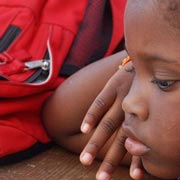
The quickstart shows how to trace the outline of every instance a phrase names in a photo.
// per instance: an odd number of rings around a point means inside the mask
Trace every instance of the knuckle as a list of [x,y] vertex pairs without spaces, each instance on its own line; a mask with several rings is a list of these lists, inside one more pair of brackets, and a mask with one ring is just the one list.
[[100,147],[96,142],[90,142],[88,143],[88,147],[87,147],[89,152],[93,153],[94,154],[95,154],[99,151]]
[[94,104],[95,102],[95,106],[99,109],[100,109],[104,108],[106,104],[105,105],[105,101],[101,98],[100,97],[96,99],[95,98]]
[[112,119],[110,118],[108,118],[104,121],[102,121],[101,126],[102,129],[109,133],[113,133],[116,129],[115,124],[114,124]]
[[104,162],[104,166],[106,167],[106,171],[111,172],[117,167],[117,165],[114,161],[113,163],[113,160],[110,159],[106,159]]
[[91,111],[87,112],[86,117],[86,122],[90,124],[93,124],[94,122],[97,118],[94,112],[89,112]]
[[126,137],[122,136],[120,138],[119,136],[116,140],[116,143],[119,147],[123,147],[124,148],[125,141]]

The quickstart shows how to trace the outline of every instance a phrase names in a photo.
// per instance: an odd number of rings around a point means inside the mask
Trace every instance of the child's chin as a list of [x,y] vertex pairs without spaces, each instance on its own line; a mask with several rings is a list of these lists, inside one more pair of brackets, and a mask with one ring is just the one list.
[[180,173],[179,170],[175,170],[177,169],[177,167],[173,168],[175,167],[166,167],[168,166],[164,167],[162,164],[162,166],[159,164],[153,164],[147,161],[143,161],[143,166],[146,171],[147,172],[151,175],[158,178],[165,179],[177,179],[175,178],[180,177]]

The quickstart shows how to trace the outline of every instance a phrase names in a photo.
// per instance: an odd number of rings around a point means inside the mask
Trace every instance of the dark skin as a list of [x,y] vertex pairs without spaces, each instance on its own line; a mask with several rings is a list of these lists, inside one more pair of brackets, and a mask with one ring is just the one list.
[[[126,151],[123,151],[124,142],[125,138],[124,134],[121,128],[121,123],[118,124],[120,118],[119,114],[123,115],[120,111],[121,107],[121,103],[123,98],[121,89],[123,86],[119,83],[123,80],[120,78],[124,78],[124,85],[126,86],[128,82],[126,82],[125,76],[121,76],[123,71],[126,75],[131,74],[130,82],[134,76],[134,74],[132,71],[132,62],[128,62],[123,68],[116,72],[113,76],[108,82],[104,88],[97,97],[89,109],[85,117],[81,126],[81,131],[86,134],[90,133],[90,132],[94,131],[93,127],[99,122],[98,126],[80,156],[80,160],[82,164],[87,165],[91,165],[97,154],[108,140],[111,136],[113,132],[113,126],[116,131],[116,135],[112,143],[109,147],[108,151],[96,175],[96,179],[100,180],[109,179],[116,168],[120,163],[130,164],[130,158],[128,154],[127,155],[128,158],[126,158],[122,161],[123,156],[125,155]],[[142,169],[141,162],[138,157],[133,157],[132,160],[130,170],[130,174],[133,179],[141,179],[143,175],[143,171]],[[98,104],[99,101],[103,101],[103,105],[99,107]],[[88,159],[83,157],[86,152],[88,153]],[[88,124],[88,128],[83,128],[84,124]]]
[[[120,70],[108,81],[110,77],[115,71],[114,67],[120,62],[106,66],[101,64],[102,72],[98,66],[92,65],[83,70],[65,82],[65,86],[62,85],[54,99],[49,104],[62,107],[66,104],[66,100],[71,103],[73,98],[75,104],[66,106],[62,111],[57,108],[56,111],[52,110],[53,116],[50,123],[46,119],[45,123],[49,132],[57,142],[72,151],[79,153],[84,146],[80,159],[83,164],[91,164],[95,157],[104,158],[104,161],[97,175],[97,179],[103,179],[99,177],[101,173],[108,179],[125,154],[125,151],[122,145],[125,141],[125,146],[129,153],[133,155],[133,162],[131,168],[131,176],[134,178],[141,175],[140,163],[142,162],[144,169],[153,175],[164,178],[175,178],[180,175],[179,172],[180,163],[179,156],[180,147],[179,142],[179,119],[180,115],[177,109],[179,105],[179,80],[180,82],[179,62],[180,56],[179,51],[180,47],[179,42],[180,32],[177,21],[179,13],[175,16],[175,7],[169,9],[165,6],[161,7],[163,1],[153,1],[149,0],[142,2],[129,0],[126,12],[125,25],[125,33],[126,47],[134,65],[135,75],[126,71]],[[91,133],[87,135],[82,135],[78,129],[85,113],[95,97],[96,97],[107,81],[108,82],[105,88],[96,99],[85,117],[85,121],[89,124],[85,128],[81,127],[83,132],[86,131]],[[120,127],[123,120],[123,113],[121,107],[118,111],[116,107],[119,107],[123,100],[123,109],[125,113],[125,120],[122,125],[122,132]],[[57,124],[61,122],[65,122],[63,129]],[[93,135],[94,127],[99,121],[100,123]],[[93,88],[93,92],[88,90],[96,83],[99,84]],[[72,85],[72,81],[78,82],[80,78],[80,84],[74,85]],[[131,84],[130,91],[124,100],[123,99],[126,94],[129,90]],[[134,177],[134,169],[139,171]],[[76,87],[74,92],[67,90]],[[125,80],[130,83],[123,86]],[[96,76],[93,71],[97,66]],[[76,102],[84,105],[82,106],[77,106]],[[80,85],[82,82],[88,83],[82,86]],[[106,92],[111,99],[106,98]],[[132,27],[137,27],[135,32]],[[85,143],[89,140],[88,144],[85,147]],[[119,84],[114,83],[118,79]],[[104,154],[109,150],[105,158]],[[131,83],[132,77],[134,77],[132,84]],[[169,4],[169,0],[164,4]],[[50,115],[49,107],[47,111]],[[160,141],[156,137],[161,137]],[[69,112],[73,113],[73,117]],[[46,118],[50,118],[47,114]],[[77,100],[77,93],[79,96]],[[78,144],[79,141],[83,143]],[[69,126],[70,122],[72,126]],[[126,141],[124,137],[127,137]]]
[[[180,115],[179,111],[180,97],[180,52],[179,54],[180,45],[179,41],[180,33],[179,22],[180,16],[178,11],[180,8],[175,6],[175,2],[180,3],[180,1],[162,0],[148,0],[144,1],[132,0],[128,0],[125,16],[125,38],[127,51],[132,60],[133,66],[132,71],[134,75],[131,87],[129,92],[122,102],[123,109],[125,113],[125,120],[122,125],[122,129],[127,137],[125,141],[125,146],[128,151],[133,157],[133,165],[142,162],[144,168],[151,174],[158,177],[168,179],[177,178],[180,174],[180,158],[179,154],[180,150],[180,134],[179,130],[180,124]],[[100,133],[96,132],[97,135],[93,142],[97,142],[101,135]],[[103,101],[108,100],[108,97],[104,97],[100,94],[99,99],[103,98]],[[90,108],[91,114],[96,114],[96,109]],[[83,153],[88,151],[89,142],[83,151]],[[83,124],[89,121],[85,117]],[[101,110],[102,114],[106,114],[108,112]],[[115,156],[110,160],[115,162]],[[98,121],[99,116],[94,122]],[[95,106],[94,102],[91,107]],[[135,29],[131,27],[136,27],[136,31]]]
[[[125,50],[114,55],[92,64],[84,68],[70,77],[61,84],[47,102],[44,108],[44,124],[49,134],[58,144],[71,151],[79,154],[83,149],[91,137],[97,137],[92,135],[96,128],[94,128],[90,133],[86,134],[81,133],[80,126],[87,111],[96,97],[95,106],[95,109],[99,109],[99,113],[104,107],[107,111],[112,104],[113,108],[109,112],[109,117],[119,119],[114,123],[109,125],[109,118],[105,118],[98,127],[103,135],[101,139],[98,140],[100,146],[96,149],[96,144],[91,143],[91,147],[87,148],[91,151],[97,150],[94,154],[93,158],[97,157],[105,160],[100,168],[104,172],[108,171],[109,178],[114,171],[116,166],[118,166],[120,162],[125,164],[130,163],[129,157],[124,158],[126,151],[124,147],[124,142],[125,138],[121,131],[118,130],[124,118],[124,113],[121,107],[121,102],[128,91],[134,74],[129,73],[124,69],[118,70],[118,66],[127,55]],[[102,101],[103,98],[96,98],[100,92],[104,87],[106,83],[106,89],[103,95],[105,97],[110,93],[108,103]],[[118,159],[116,156],[116,162],[110,162],[111,157],[114,152],[110,148],[113,141],[115,145],[116,155],[118,151]],[[137,179],[142,176],[141,170],[135,177]],[[133,170],[140,165],[138,163],[134,163]],[[108,81],[113,74],[114,76],[108,83]],[[92,161],[87,163],[87,165],[92,163],[93,159]],[[104,157],[108,150],[109,150],[108,154]],[[114,115],[116,117],[110,117]]]
[[[87,135],[83,135],[80,131],[80,126],[85,115],[88,109],[95,98],[102,89],[108,80],[117,70],[120,63],[125,56],[126,58],[126,52],[122,52],[105,59],[106,60],[99,61],[84,68],[75,74],[70,77],[61,85],[57,89],[53,95],[48,101],[45,107],[44,123],[46,128],[49,133],[56,141],[58,143],[70,150],[77,153],[81,152],[83,148],[89,139],[91,134]],[[98,156],[103,156],[103,152]],[[100,101],[99,106],[102,106]]]

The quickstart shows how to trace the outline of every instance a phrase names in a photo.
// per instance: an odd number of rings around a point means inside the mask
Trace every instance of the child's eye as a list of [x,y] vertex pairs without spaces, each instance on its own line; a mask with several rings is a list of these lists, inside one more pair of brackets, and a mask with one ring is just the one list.
[[166,90],[172,86],[176,81],[174,80],[163,80],[153,79],[155,80],[150,81],[155,84],[162,90]]

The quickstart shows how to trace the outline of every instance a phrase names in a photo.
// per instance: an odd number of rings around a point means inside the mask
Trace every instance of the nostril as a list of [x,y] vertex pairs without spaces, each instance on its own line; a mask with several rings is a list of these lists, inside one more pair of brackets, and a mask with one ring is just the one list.
[[131,118],[137,117],[136,116],[136,114],[134,113],[132,113],[130,114]]
[[133,113],[129,113],[131,114],[126,114],[125,117],[127,119],[130,121],[132,121],[137,118],[137,115]]

